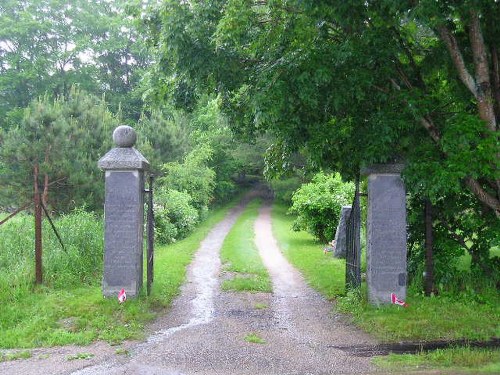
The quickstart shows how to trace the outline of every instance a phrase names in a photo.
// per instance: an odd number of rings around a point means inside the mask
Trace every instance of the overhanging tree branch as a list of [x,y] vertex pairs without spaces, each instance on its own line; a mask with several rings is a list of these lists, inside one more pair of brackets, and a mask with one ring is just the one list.
[[477,90],[476,83],[473,77],[469,72],[466,67],[464,59],[462,54],[459,48],[458,43],[455,37],[446,26],[439,26],[438,29],[439,34],[444,42],[449,52],[453,62],[458,72],[460,79],[474,96],[477,99]]
[[478,101],[478,107],[480,118],[486,122],[488,127],[492,131],[496,131],[496,120],[493,106],[493,102],[489,71],[488,60],[483,36],[481,30],[480,22],[478,13],[474,10],[470,10],[471,20],[469,30],[469,36],[472,49],[475,71],[476,90],[477,94],[476,97]]

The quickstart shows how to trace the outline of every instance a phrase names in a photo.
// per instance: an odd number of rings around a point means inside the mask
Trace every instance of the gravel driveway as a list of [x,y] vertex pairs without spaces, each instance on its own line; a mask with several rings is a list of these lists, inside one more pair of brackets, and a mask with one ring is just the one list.
[[[234,209],[213,229],[202,243],[188,271],[188,279],[170,310],[149,327],[149,338],[144,342],[128,342],[118,349],[101,342],[85,347],[66,347],[34,350],[31,359],[0,363],[0,374],[205,374],[235,375],[240,374],[351,374],[375,372],[369,358],[355,357],[332,347],[341,346],[375,344],[374,340],[347,323],[342,316],[333,314],[331,304],[306,285],[302,277],[281,255],[271,231],[270,206],[268,202],[263,205],[255,225],[256,244],[273,281],[273,293],[244,293],[222,292],[219,287],[220,266],[219,251],[225,237],[244,207],[243,203]],[[93,358],[68,360],[68,356],[80,353],[91,353]],[[249,343],[244,338],[251,334],[263,339],[265,343]]]

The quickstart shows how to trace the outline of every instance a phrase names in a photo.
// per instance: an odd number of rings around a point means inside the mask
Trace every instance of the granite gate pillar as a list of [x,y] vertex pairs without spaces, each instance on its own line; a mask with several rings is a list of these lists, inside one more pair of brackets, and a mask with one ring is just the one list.
[[406,191],[400,175],[403,168],[403,164],[387,164],[383,165],[375,165],[365,169],[361,172],[368,176],[367,238],[367,275],[368,297],[370,303],[375,304],[391,303],[391,293],[395,293],[399,299],[406,299],[407,275],[407,243],[406,214]]
[[335,242],[334,257],[339,258],[346,258],[347,246],[347,228],[346,228],[348,220],[352,210],[351,206],[342,206],[341,209],[340,217],[335,236]]
[[99,160],[98,165],[105,173],[105,201],[104,214],[105,218],[104,271],[102,288],[104,296],[116,296],[121,289],[125,289],[128,297],[134,297],[139,294],[143,281],[143,237],[144,205],[144,171],[149,168],[149,164],[139,151],[133,147],[136,141],[136,133],[131,127],[123,125],[116,128],[113,134],[113,139],[117,147],[111,150]]

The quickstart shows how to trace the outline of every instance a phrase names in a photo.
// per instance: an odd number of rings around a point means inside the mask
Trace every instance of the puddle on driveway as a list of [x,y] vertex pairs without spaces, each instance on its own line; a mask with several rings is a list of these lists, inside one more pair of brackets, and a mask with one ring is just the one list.
[[235,208],[219,223],[214,227],[202,242],[188,271],[188,279],[189,287],[194,289],[194,297],[191,301],[191,305],[189,314],[190,318],[188,322],[180,325],[160,330],[155,332],[148,338],[146,342],[140,345],[137,349],[142,351],[152,344],[158,344],[177,332],[203,324],[210,323],[214,317],[214,296],[218,288],[218,277],[221,264],[219,256],[220,249],[224,240],[237,218],[241,213],[247,201],[247,199]]

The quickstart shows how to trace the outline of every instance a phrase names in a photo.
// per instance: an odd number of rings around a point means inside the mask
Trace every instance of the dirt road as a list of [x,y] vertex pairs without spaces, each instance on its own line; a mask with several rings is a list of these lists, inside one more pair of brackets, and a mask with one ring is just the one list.
[[[253,374],[365,374],[375,371],[368,358],[355,357],[332,347],[339,346],[374,344],[372,339],[346,323],[343,318],[332,313],[332,305],[306,285],[301,275],[284,259],[271,232],[270,205],[265,203],[255,224],[256,243],[263,260],[272,278],[274,292],[257,294],[225,292],[220,291],[220,269],[219,250],[226,235],[243,209],[244,204],[232,210],[225,219],[216,226],[202,243],[188,271],[188,278],[179,297],[165,316],[158,319],[150,328],[149,339],[140,343],[125,343],[120,351],[104,343],[97,343],[88,347],[70,347],[34,350],[32,359],[0,363],[0,373],[7,374],[179,374]],[[93,358],[67,361],[71,353],[93,353]],[[263,339],[266,343],[250,343],[244,339],[251,333]]]

